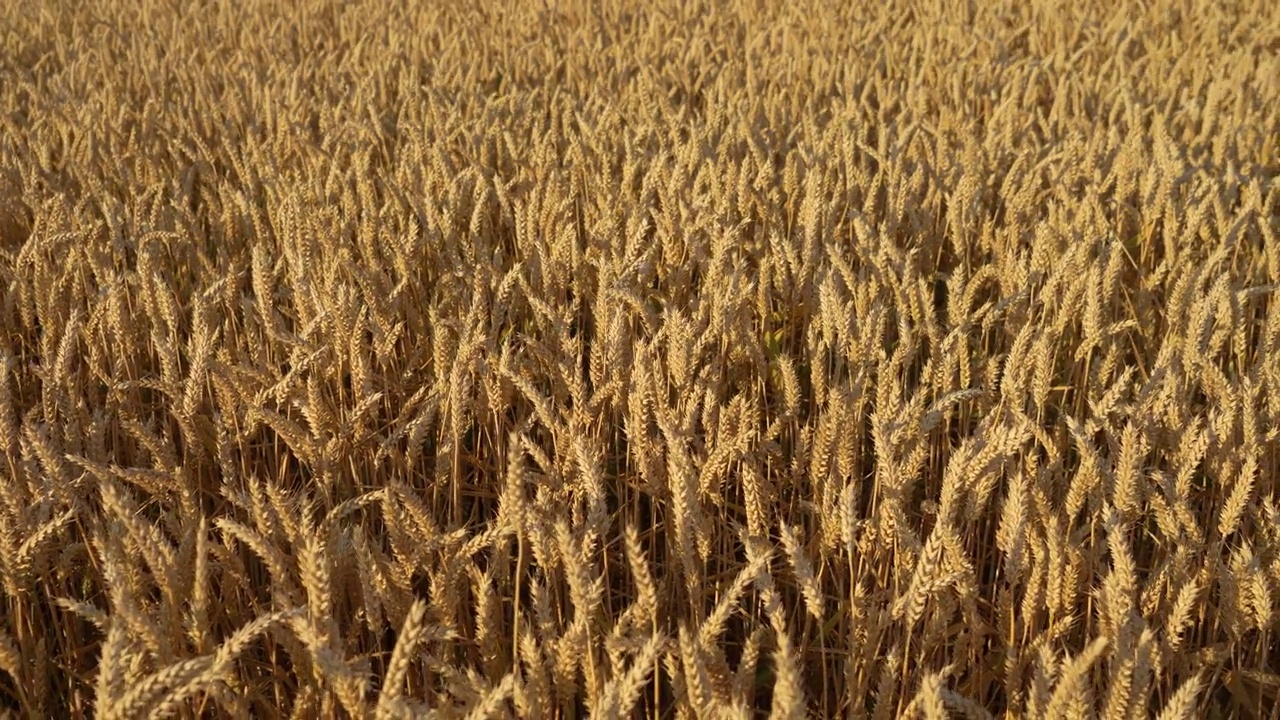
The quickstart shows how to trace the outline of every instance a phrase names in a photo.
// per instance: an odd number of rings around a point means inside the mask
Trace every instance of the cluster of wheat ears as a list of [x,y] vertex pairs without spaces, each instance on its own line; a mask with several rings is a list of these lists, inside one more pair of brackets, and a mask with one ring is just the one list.
[[555,1],[90,0],[4,3],[0,29],[0,714],[16,717],[753,717],[1276,717],[1280,693],[1280,303],[1280,4],[1197,0],[830,3],[825,0]]

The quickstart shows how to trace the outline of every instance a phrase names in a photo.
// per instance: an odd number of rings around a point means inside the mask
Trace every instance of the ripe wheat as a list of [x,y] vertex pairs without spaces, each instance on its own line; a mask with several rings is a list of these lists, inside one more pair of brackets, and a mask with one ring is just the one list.
[[1265,2],[767,3],[739,0],[679,2],[194,2],[94,0],[0,5],[0,714],[24,717],[744,717],[1272,717],[1280,699],[1280,498],[1280,244],[1280,5]]

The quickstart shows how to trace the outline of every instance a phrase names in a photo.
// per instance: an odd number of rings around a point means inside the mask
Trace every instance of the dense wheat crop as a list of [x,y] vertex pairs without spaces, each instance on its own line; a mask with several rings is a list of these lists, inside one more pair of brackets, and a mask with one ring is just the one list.
[[1280,158],[1280,3],[1196,0],[1027,2],[525,2],[35,0],[0,7],[0,706],[19,717],[722,717],[1275,717],[1280,691]]

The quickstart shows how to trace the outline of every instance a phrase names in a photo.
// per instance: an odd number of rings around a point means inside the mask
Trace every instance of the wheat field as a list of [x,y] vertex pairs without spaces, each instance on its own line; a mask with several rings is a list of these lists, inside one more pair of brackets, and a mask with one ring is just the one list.
[[32,0],[0,6],[0,717],[381,718],[434,717],[1279,718],[1280,680],[1280,4],[1207,0],[851,3],[747,0],[633,1]]

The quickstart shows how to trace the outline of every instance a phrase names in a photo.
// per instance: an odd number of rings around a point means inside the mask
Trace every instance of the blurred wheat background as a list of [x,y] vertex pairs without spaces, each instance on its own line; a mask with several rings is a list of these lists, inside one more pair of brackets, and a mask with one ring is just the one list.
[[1280,4],[1197,0],[829,3],[744,0],[483,2],[86,0],[5,3],[0,13],[0,706],[9,717],[789,717],[1276,717],[1280,696],[1280,303]]

